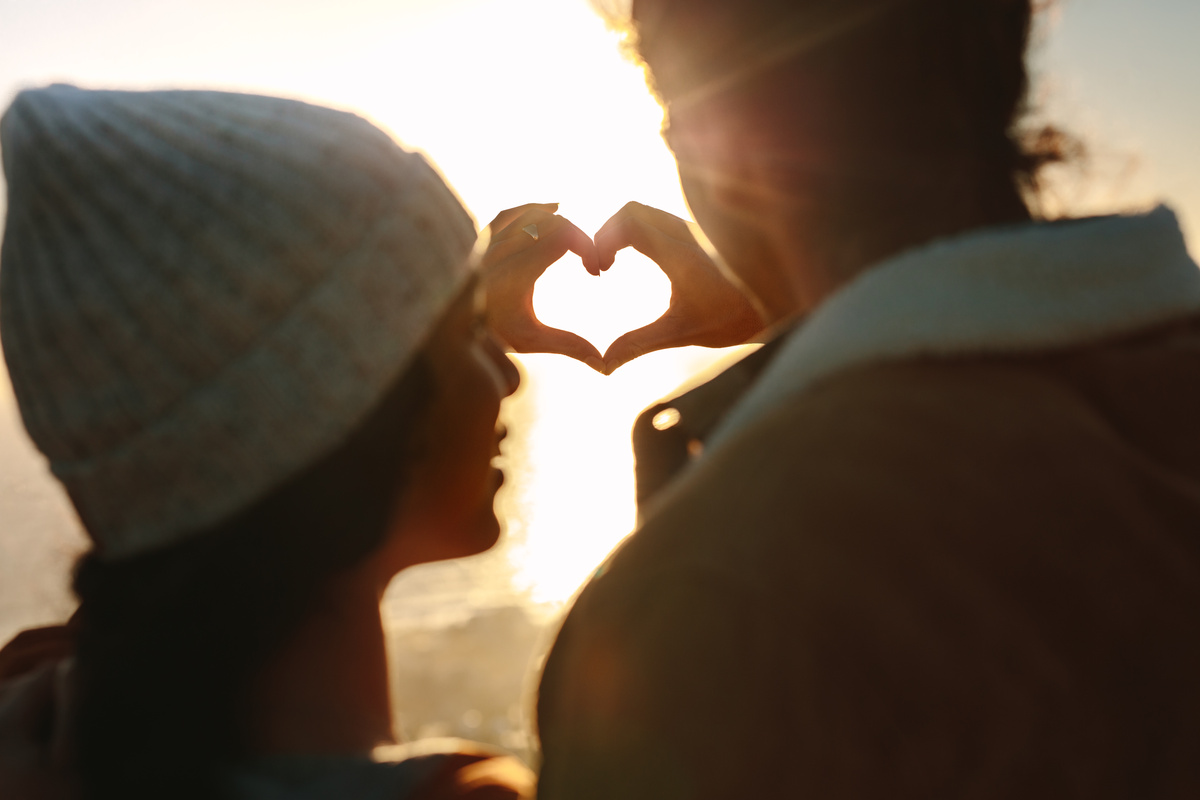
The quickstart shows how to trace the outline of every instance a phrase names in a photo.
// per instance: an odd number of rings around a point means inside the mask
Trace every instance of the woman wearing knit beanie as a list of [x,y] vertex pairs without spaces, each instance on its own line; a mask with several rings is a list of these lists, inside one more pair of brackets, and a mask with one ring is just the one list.
[[[476,230],[460,203],[428,164],[356,116],[286,100],[215,92],[96,92],[60,86],[20,94],[0,126],[10,197],[0,276],[0,334],[24,423],[74,503],[95,548],[78,565],[74,584],[80,599],[69,716],[75,767],[85,798],[516,797],[528,790],[529,773],[516,762],[469,750],[374,763],[371,749],[393,738],[379,598],[392,575],[414,564],[477,553],[493,545],[499,529],[491,504],[503,475],[489,463],[499,452],[498,409],[519,382],[516,370],[478,319],[470,258]],[[588,239],[546,207],[528,206],[507,215],[488,257],[509,259],[537,243],[539,263],[550,263],[570,247],[593,259]],[[542,330],[547,348],[579,352],[579,342]],[[48,688],[54,677],[45,670],[26,679]],[[533,219],[541,236],[520,232]]]

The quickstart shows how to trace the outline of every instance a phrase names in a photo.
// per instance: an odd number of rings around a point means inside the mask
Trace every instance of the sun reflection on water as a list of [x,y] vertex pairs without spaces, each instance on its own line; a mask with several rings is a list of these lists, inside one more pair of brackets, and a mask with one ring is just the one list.
[[636,513],[630,428],[638,412],[698,373],[731,356],[728,352],[689,348],[648,355],[621,368],[609,378],[557,356],[521,356],[527,387],[505,411],[511,432],[506,442],[510,479],[498,507],[508,526],[507,556],[517,588],[527,590],[533,603],[558,604],[568,599],[614,546],[634,528]]

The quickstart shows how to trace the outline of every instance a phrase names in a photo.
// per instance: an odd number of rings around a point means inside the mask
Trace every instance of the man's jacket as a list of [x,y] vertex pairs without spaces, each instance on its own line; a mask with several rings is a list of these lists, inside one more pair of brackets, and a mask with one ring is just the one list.
[[576,601],[546,666],[539,699],[543,800],[711,798],[1179,798],[1200,796],[1200,279],[1170,210],[1150,214],[997,228],[931,244],[872,268],[786,335],[703,387],[645,413],[635,430],[643,524],[598,572]]

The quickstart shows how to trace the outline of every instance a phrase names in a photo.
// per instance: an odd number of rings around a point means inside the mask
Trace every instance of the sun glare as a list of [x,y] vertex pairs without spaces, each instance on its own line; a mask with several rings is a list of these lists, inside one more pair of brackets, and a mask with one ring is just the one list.
[[[453,184],[482,227],[503,209],[528,202],[560,202],[560,213],[591,235],[628,201],[634,200],[687,216],[672,158],[659,135],[663,114],[646,89],[641,69],[622,58],[617,34],[607,30],[584,0],[358,0],[340,5],[304,0],[267,0],[247,6],[235,0],[211,0],[205,4],[117,4],[58,30],[64,0],[16,7],[9,21],[31,30],[56,30],[57,50],[19,39],[0,49],[0,64],[30,86],[61,80],[92,87],[204,87],[284,95],[354,111],[391,131],[403,144],[426,152]],[[464,581],[415,575],[409,583],[444,601],[447,592],[511,594],[510,575],[532,599],[553,604],[566,599],[617,541],[633,528],[635,511],[629,431],[636,414],[714,358],[708,350],[658,353],[625,366],[607,378],[561,356],[521,357],[525,380],[523,392],[506,405],[508,482],[498,501],[510,535],[496,554],[443,569],[463,571]],[[649,260],[629,250],[601,277],[591,277],[571,254],[550,269],[536,287],[535,309],[545,323],[578,332],[603,351],[618,334],[653,321],[668,306],[670,283]],[[12,403],[3,387],[0,410]]]
[[[372,49],[358,52],[360,82],[351,101],[410,144],[433,156],[483,226],[500,210],[526,202],[560,202],[560,213],[591,235],[630,199],[686,216],[673,161],[658,133],[663,114],[646,89],[641,69],[621,57],[617,35],[605,29],[583,0],[530,0],[520,3],[455,2],[390,40],[378,39]],[[618,541],[631,531],[635,520],[634,489],[629,431],[637,413],[713,360],[710,351],[690,350],[656,354],[628,365],[609,378],[559,356],[522,356],[526,388],[505,407],[510,434],[506,446],[508,481],[499,503],[509,534],[504,550],[519,584],[536,601],[555,603],[565,600]],[[653,321],[665,310],[670,296],[669,282],[651,261],[629,250],[601,277],[590,276],[573,254],[551,267],[536,288],[534,309],[546,324],[576,331],[603,351],[619,334]]]

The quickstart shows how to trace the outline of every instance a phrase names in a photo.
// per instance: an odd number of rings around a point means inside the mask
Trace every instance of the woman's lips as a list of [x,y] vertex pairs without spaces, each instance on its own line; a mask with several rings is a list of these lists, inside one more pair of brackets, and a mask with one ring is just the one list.
[[496,469],[503,469],[504,463],[504,456],[502,448],[502,443],[507,435],[507,428],[502,425],[497,427],[495,440],[492,457],[490,462],[492,467]]

